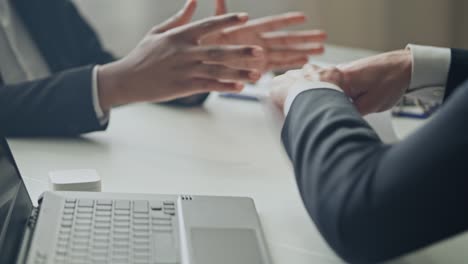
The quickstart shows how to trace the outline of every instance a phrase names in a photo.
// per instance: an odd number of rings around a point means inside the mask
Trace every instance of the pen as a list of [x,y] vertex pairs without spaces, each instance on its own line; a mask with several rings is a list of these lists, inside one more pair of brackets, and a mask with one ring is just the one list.
[[228,93],[221,93],[220,96],[225,98],[232,99],[238,99],[250,101],[259,101],[259,98],[254,96],[242,94]]
[[418,119],[427,119],[430,115],[429,113],[419,114],[404,112],[392,112],[392,115],[396,117],[402,117]]

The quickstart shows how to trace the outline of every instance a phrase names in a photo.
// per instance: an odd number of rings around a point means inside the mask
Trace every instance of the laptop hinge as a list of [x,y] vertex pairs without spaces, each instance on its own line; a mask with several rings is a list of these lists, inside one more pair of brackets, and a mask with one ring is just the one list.
[[26,263],[29,250],[33,233],[35,229],[39,213],[39,207],[34,207],[30,215],[26,224],[20,249],[17,260],[16,264],[22,264]]

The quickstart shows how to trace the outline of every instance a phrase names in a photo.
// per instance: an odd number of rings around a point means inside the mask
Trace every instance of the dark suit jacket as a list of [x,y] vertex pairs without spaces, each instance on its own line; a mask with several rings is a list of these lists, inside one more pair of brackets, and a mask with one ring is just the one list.
[[305,91],[294,100],[283,129],[282,140],[293,163],[300,192],[308,212],[327,241],[344,260],[354,263],[373,263],[393,258],[426,246],[464,231],[468,228],[468,83],[460,85],[468,76],[468,52],[454,49],[447,87],[447,98],[444,105],[428,124],[408,138],[395,145],[385,145],[364,120],[343,93],[324,89]]
[[[92,70],[95,65],[107,63],[114,60],[113,56],[103,48],[95,32],[81,16],[71,0],[10,0],[35,42],[53,74],[49,78],[15,85],[0,85],[0,133],[9,136],[56,136],[77,135],[83,133],[106,129],[97,121],[92,102]],[[200,104],[207,96],[206,95],[186,101],[191,104]]]

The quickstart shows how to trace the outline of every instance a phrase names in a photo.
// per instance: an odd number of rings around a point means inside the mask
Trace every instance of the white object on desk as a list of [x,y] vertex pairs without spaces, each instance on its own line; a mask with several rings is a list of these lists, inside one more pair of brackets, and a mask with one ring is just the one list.
[[101,192],[101,180],[96,170],[89,170],[72,170],[52,171],[49,173],[50,189],[56,191],[73,191],[96,192]]
[[396,133],[392,120],[392,116],[390,111],[380,113],[372,114],[365,117],[364,118],[369,124],[377,133],[383,142],[390,144],[391,143],[395,143],[399,141],[399,138]]

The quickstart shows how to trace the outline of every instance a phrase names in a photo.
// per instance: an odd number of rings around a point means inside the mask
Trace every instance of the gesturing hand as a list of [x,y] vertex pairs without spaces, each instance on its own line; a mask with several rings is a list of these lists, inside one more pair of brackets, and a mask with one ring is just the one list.
[[183,11],[167,22],[151,30],[133,51],[121,60],[99,67],[98,74],[98,82],[100,102],[103,110],[107,110],[116,105],[145,101],[159,102],[200,93],[213,91],[238,92],[243,88],[242,81],[257,81],[261,74],[250,67],[241,67],[234,69],[228,67],[233,61],[242,60],[256,60],[264,56],[262,49],[256,46],[238,45],[240,46],[199,45],[200,39],[229,27],[243,25],[248,19],[247,13],[231,14],[209,18],[190,24],[185,24],[191,17],[195,8],[196,1],[189,0]]
[[412,64],[411,52],[408,50],[401,50],[386,53],[338,66],[344,77],[344,82],[341,87],[349,97],[353,99],[355,105],[362,115],[378,112],[386,111],[395,105],[401,98],[410,85]]
[[[280,32],[279,30],[289,26],[303,24],[306,20],[305,14],[299,13],[287,13],[279,15],[253,20],[244,25],[237,25],[209,35],[202,39],[202,43],[208,45],[217,45],[221,44],[234,45],[257,45],[262,47],[265,51],[266,56],[264,60],[256,60],[254,65],[248,64],[253,62],[251,61],[238,60],[230,64],[232,66],[242,68],[247,66],[259,68],[263,71],[286,69],[300,67],[308,62],[308,56],[323,53],[323,43],[326,38],[326,33],[320,30],[316,30],[289,32]],[[216,10],[217,15],[226,14],[226,7],[225,0],[217,0],[217,6]]]

